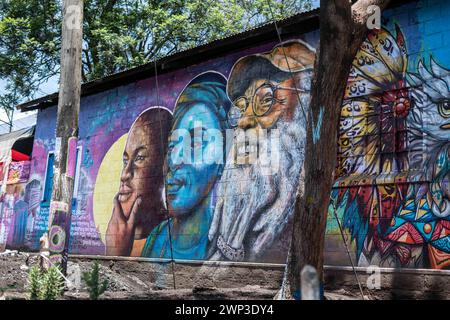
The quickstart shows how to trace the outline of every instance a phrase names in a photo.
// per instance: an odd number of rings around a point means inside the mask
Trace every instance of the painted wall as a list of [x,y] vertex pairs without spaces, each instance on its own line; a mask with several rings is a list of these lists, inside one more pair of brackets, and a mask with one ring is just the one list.
[[420,1],[391,10],[385,15],[383,30],[370,33],[356,57],[349,78],[341,115],[337,177],[330,204],[327,249],[328,264],[349,264],[333,212],[337,210],[337,215],[342,221],[357,264],[361,266],[378,265],[386,267],[436,268],[441,269],[450,267],[450,161],[450,39],[449,35],[450,3],[446,1]]
[[10,162],[7,173],[5,191],[0,198],[0,252],[6,249],[25,249],[27,240],[26,234],[33,229],[32,223],[35,210],[39,205],[39,203],[31,201],[30,196],[31,194],[27,184],[30,172],[30,161],[22,161],[18,162]]
[[[289,231],[294,199],[303,158],[304,138],[304,110],[307,106],[317,33],[311,33],[287,40],[281,46],[276,40],[248,50],[241,50],[187,68],[148,79],[82,98],[80,115],[78,187],[72,217],[70,248],[71,253],[134,256],[158,258],[284,262],[290,236]],[[30,249],[37,250],[41,236],[47,231],[50,206],[48,199],[42,199],[45,187],[48,154],[54,150],[56,107],[39,111],[33,152],[31,181],[39,188],[42,202],[34,220],[34,229],[30,234]],[[289,66],[283,52],[287,54]]]
[[[281,46],[276,40],[248,50],[240,50],[178,71],[160,75],[157,79],[151,78],[83,98],[81,102],[80,124],[78,185],[72,220],[70,247],[71,253],[139,256],[161,258],[250,261],[284,263],[287,253],[295,194],[303,161],[305,122],[314,52],[318,38],[318,31],[287,40]],[[326,264],[349,264],[334,212],[342,223],[353,257],[359,265],[371,265],[444,268],[449,264],[450,195],[448,178],[449,102],[450,75],[449,4],[445,1],[416,1],[387,11],[383,17],[383,29],[370,34],[357,56],[351,71],[342,111],[336,183],[331,196],[326,243]],[[38,195],[43,194],[48,154],[54,147],[56,107],[39,112],[33,153],[31,182]],[[30,249],[37,249],[40,237],[47,229],[49,202],[40,205],[33,221],[34,229],[28,235]],[[245,129],[247,141],[239,129]]]

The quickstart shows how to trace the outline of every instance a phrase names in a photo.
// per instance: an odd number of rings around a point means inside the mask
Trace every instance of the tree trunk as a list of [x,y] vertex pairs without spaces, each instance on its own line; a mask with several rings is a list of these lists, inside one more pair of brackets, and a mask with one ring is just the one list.
[[73,191],[76,163],[78,128],[78,118],[80,103],[81,75],[82,24],[83,18],[83,0],[64,0],[63,12],[62,37],[60,84],[56,130],[53,188],[50,206],[48,239],[49,237],[50,264],[59,265],[65,275],[66,272],[71,219]]
[[314,77],[312,83],[310,109],[308,120],[304,169],[305,174],[304,193],[299,192],[296,200],[290,257],[287,268],[290,291],[295,296],[299,297],[300,272],[307,263],[317,269],[319,279],[323,287],[323,252],[328,208],[336,159],[338,127],[343,96],[352,62],[367,33],[366,21],[370,14],[367,9],[369,5],[378,5],[382,10],[387,4],[389,0],[360,0],[352,5],[349,0],[321,0],[320,7],[320,45],[316,56]]

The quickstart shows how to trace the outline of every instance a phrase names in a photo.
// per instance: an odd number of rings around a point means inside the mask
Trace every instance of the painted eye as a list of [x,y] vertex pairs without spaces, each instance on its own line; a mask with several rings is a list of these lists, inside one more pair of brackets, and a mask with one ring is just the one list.
[[135,158],[135,162],[137,162],[144,161],[146,157],[142,155],[137,155]]
[[267,113],[274,103],[275,102],[274,93],[271,87],[260,87],[255,93],[253,104],[255,115],[260,116],[262,116]]
[[445,118],[446,118],[450,117],[450,100],[445,100],[438,103],[438,110],[441,116]]

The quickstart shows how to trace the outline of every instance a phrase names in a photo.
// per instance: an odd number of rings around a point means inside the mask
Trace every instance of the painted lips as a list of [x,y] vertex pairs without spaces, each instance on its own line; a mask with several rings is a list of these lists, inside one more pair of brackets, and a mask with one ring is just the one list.
[[183,180],[179,179],[169,179],[167,182],[167,192],[169,195],[177,193],[184,185],[185,184]]
[[133,192],[132,188],[126,185],[121,185],[119,191],[118,201],[123,202],[129,199],[131,196]]
[[450,123],[448,123],[441,125],[440,128],[443,129],[450,129]]

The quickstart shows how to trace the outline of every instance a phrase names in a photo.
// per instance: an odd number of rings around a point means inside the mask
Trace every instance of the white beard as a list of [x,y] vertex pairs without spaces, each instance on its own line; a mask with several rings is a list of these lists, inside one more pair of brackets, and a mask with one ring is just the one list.
[[[298,105],[295,114],[295,118],[289,122],[278,121],[277,127],[279,134],[279,148],[277,170],[272,173],[274,156],[264,152],[265,148],[260,149],[259,157],[253,165],[239,165],[234,163],[234,158],[236,151],[235,144],[230,150],[223,174],[218,184],[217,193],[217,201],[212,224],[209,233],[209,238],[213,246],[211,253],[215,253],[210,259],[218,259],[222,257],[217,252],[216,243],[219,233],[227,245],[235,249],[244,249],[246,261],[253,261],[262,256],[266,250],[270,248],[278,238],[289,222],[294,210],[301,169],[303,165],[306,135],[303,115]],[[269,143],[264,145],[270,145],[270,132],[268,136]],[[271,152],[276,151],[271,146]],[[273,161],[268,163],[267,159]],[[266,153],[270,158],[265,157]],[[268,166],[272,162],[272,167]]]

